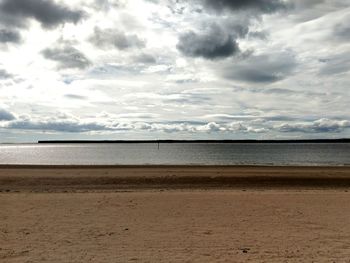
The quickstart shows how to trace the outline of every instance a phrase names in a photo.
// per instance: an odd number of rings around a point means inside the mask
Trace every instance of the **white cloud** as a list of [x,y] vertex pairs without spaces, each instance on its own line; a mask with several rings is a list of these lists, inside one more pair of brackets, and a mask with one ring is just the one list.
[[329,132],[334,133],[340,132],[346,129],[350,128],[350,121],[346,120],[332,120],[323,118],[315,121],[311,123],[291,123],[293,124],[285,123],[281,124],[275,127],[280,131],[283,132],[294,132],[315,133],[325,133]]
[[[330,136],[349,137],[350,133],[348,125],[350,113],[347,109],[350,102],[349,32],[348,25],[350,9],[346,0],[280,1],[271,1],[272,5],[263,5],[267,1],[251,1],[247,4],[229,1],[181,1],[163,0],[157,1],[135,0],[125,1],[107,0],[71,1],[31,0],[27,2],[6,0],[0,7],[0,116],[1,126],[11,138],[21,139],[23,129],[34,136],[49,131],[69,139],[72,133],[83,134],[89,138],[102,134],[125,136],[129,134],[135,138],[178,136],[182,138],[258,138]],[[44,3],[35,13],[23,7]],[[17,7],[10,12],[6,6],[12,3]],[[9,24],[10,15],[17,19],[16,23]],[[45,14],[39,10],[49,10]]]

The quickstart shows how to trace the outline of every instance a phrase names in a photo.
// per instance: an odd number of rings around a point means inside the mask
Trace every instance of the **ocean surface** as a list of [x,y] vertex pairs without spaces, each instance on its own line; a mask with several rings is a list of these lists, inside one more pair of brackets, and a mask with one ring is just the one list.
[[82,164],[89,165],[96,164],[100,165],[129,164],[189,164],[212,165],[326,165],[336,165],[334,166],[350,165],[350,143],[287,143],[217,143],[161,143],[158,150],[158,143],[132,144],[124,144],[7,144],[0,145],[0,164],[45,164],[52,165],[73,164],[77,165]]

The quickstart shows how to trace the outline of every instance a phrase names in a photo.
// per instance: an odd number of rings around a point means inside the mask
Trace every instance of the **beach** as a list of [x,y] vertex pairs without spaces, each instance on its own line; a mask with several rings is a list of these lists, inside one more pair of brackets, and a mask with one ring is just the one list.
[[59,192],[82,191],[86,190],[93,191],[159,189],[169,190],[180,189],[242,189],[246,188],[261,189],[334,189],[350,187],[350,166],[344,166],[242,166],[237,166],[159,165],[75,165],[0,165],[0,191],[7,192],[15,191],[44,192]]
[[4,166],[0,166],[0,262],[247,262],[347,262],[350,255],[350,201],[350,167],[216,166]]

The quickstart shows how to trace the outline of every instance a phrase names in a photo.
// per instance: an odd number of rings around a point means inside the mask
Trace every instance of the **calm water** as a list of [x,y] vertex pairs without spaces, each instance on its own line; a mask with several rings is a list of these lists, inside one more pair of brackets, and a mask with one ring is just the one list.
[[202,144],[185,144],[181,143],[171,144],[161,143],[158,151],[157,144],[41,144],[43,145],[32,144],[0,145],[0,164],[203,164],[240,165],[350,165],[350,144],[343,143],[335,144],[315,144],[311,143],[285,144],[236,144],[220,144],[216,143]]

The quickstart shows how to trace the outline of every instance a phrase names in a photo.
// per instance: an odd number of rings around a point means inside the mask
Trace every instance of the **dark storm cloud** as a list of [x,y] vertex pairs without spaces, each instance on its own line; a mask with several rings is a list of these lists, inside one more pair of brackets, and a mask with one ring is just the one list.
[[141,48],[145,46],[145,42],[138,37],[137,35],[133,34],[126,34],[126,33],[111,29],[105,29],[103,30],[95,26],[94,33],[90,38],[89,40],[97,47],[107,48],[114,47],[119,48],[117,49],[123,50],[131,48]]
[[0,29],[0,43],[19,43],[21,39],[21,38],[20,34],[16,31],[5,29]]
[[238,40],[245,37],[250,33],[249,38],[259,38],[265,40],[267,37],[267,33],[263,32],[250,32],[250,27],[253,23],[253,20],[258,18],[264,13],[271,13],[276,11],[285,7],[285,4],[278,0],[266,1],[268,0],[229,1],[221,0],[217,1],[201,0],[197,0],[208,9],[219,11],[227,10],[231,11],[236,10],[242,10],[248,12],[239,12],[234,15],[216,17],[216,20],[206,22],[201,25],[202,28],[197,28],[197,30],[184,33],[179,35],[179,41],[177,45],[177,49],[186,56],[191,57],[200,57],[208,59],[214,59],[225,58],[236,54],[240,52]]
[[6,25],[10,26],[27,27],[27,19],[34,19],[41,23],[43,27],[50,28],[54,27],[60,24],[67,22],[71,22],[76,23],[83,18],[84,14],[82,11],[76,10],[72,10],[65,6],[59,4],[54,1],[50,0],[2,0],[0,3],[0,22]]
[[350,128],[350,122],[347,120],[336,120],[324,119],[320,119],[310,123],[285,123],[280,125],[276,127],[277,130],[281,132],[292,132],[313,133],[337,133],[342,131],[345,129]]
[[43,56],[47,59],[52,60],[58,62],[59,68],[74,68],[83,69],[91,65],[91,63],[88,58],[86,58],[84,54],[75,48],[67,45],[66,46],[60,47],[48,48],[42,51]]
[[184,55],[190,57],[200,57],[208,59],[216,59],[225,58],[233,55],[239,52],[239,48],[238,44],[232,35],[229,34],[219,27],[213,24],[208,31],[202,33],[198,33],[191,31],[180,35],[178,44],[177,45],[177,49]]
[[6,70],[0,69],[0,80],[3,79],[8,79],[12,77],[13,77],[13,75],[8,73]]
[[3,109],[0,109],[0,121],[10,121],[15,119],[15,116],[10,112]]
[[283,79],[289,76],[293,71],[297,64],[294,57],[290,54],[286,53],[281,53],[279,54],[271,54],[267,55],[251,56],[244,60],[235,62],[228,66],[223,69],[223,74],[225,78],[236,80],[254,83],[270,83],[278,81]]
[[216,1],[210,0],[201,0],[199,1],[203,3],[205,7],[218,11],[229,10],[233,11],[242,10],[252,10],[257,11],[261,13],[272,13],[278,11],[278,10],[286,8],[286,4],[282,1],[278,0],[214,0]]

